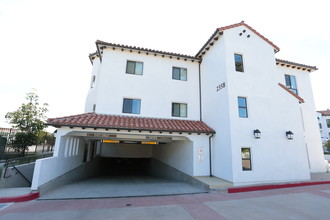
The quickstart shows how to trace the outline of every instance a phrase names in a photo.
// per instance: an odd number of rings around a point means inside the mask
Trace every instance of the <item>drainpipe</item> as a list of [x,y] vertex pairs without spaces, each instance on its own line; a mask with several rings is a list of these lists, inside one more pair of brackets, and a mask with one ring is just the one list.
[[211,142],[211,138],[215,135],[213,133],[209,138],[209,159],[210,173],[210,177],[214,176],[212,174],[212,152],[211,148],[212,148]]
[[201,90],[201,62],[203,61],[200,61],[199,64],[199,98],[200,112],[200,121],[202,121],[202,105]]

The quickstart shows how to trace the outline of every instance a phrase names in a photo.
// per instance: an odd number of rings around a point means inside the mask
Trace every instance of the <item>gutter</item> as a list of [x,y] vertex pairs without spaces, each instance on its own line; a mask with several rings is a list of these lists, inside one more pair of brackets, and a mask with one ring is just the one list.
[[211,139],[214,135],[213,133],[209,138],[209,159],[210,173],[210,177],[212,177],[213,176],[212,171],[212,150]]
[[201,89],[201,62],[199,62],[199,98],[200,112],[200,121],[202,121],[202,104]]

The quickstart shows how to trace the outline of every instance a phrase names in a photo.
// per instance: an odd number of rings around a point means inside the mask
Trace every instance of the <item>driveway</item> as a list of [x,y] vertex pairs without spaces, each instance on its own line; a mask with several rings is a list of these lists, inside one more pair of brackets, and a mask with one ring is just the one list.
[[199,219],[203,220],[220,219],[228,219],[232,220],[247,219],[273,220],[284,219],[329,219],[330,201],[330,184],[261,191],[230,194],[224,191],[213,191],[209,193],[180,195],[160,196],[135,197],[123,198],[89,199],[57,200],[37,200],[28,202],[9,204],[0,210],[0,219],[22,219],[26,220],[35,219],[116,219],[144,219]]

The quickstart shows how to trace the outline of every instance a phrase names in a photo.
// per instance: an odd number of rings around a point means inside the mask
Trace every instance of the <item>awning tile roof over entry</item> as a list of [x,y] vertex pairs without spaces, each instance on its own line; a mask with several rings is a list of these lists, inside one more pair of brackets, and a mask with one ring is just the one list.
[[138,117],[111,115],[91,113],[86,113],[84,114],[74,115],[70,116],[55,118],[49,118],[47,125],[51,125],[55,127],[59,127],[66,126],[71,127],[94,128],[112,129],[129,130],[154,131],[178,132],[199,133],[214,133],[216,132],[202,121],[189,120],[167,119],[156,118]]

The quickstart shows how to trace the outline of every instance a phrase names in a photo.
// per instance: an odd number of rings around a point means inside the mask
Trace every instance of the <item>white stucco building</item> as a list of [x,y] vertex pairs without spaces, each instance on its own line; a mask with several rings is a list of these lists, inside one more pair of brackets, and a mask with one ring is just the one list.
[[317,111],[317,117],[319,125],[320,133],[323,144],[324,143],[329,140],[330,140],[330,111],[328,108],[327,110]]
[[241,22],[236,24],[216,29],[210,38],[195,56],[191,56],[105,42],[96,40],[96,52],[90,55],[92,70],[90,88],[86,99],[85,114],[49,119],[48,124],[58,128],[54,157],[37,161],[33,180],[32,189],[37,189],[53,180],[62,176],[74,169],[92,164],[96,158],[148,158],[167,165],[189,176],[215,176],[239,185],[309,180],[311,172],[325,172],[324,160],[310,79],[310,74],[318,68],[275,58],[280,49],[276,45],[245,23]]

